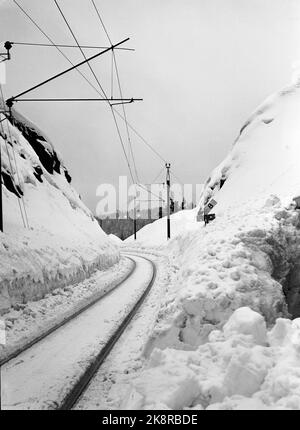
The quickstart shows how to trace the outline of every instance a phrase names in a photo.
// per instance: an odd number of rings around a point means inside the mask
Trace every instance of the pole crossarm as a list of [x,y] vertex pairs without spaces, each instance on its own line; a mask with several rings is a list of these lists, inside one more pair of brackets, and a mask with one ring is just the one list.
[[14,101],[18,98],[44,85],[65,74],[98,57],[114,49],[120,45],[128,41],[129,39],[128,37],[120,42],[90,57],[59,73],[36,85],[6,100],[7,107],[11,107]]
[[123,98],[125,99],[117,98],[118,99],[112,98],[41,98],[23,99],[15,98],[14,97],[13,102],[78,102],[82,101],[87,102],[91,101],[106,102],[112,102],[114,101],[131,103],[137,101],[143,101],[143,99],[139,98]]
[[[29,46],[48,47],[72,48],[74,48],[81,49],[79,48],[88,49],[106,49],[109,47],[105,46],[101,46],[85,45],[76,46],[78,45],[61,44],[57,44],[53,45],[54,44],[40,43],[20,42],[9,42],[13,45]],[[131,48],[119,47],[115,47],[115,49],[120,50],[131,51],[135,51],[135,49]]]

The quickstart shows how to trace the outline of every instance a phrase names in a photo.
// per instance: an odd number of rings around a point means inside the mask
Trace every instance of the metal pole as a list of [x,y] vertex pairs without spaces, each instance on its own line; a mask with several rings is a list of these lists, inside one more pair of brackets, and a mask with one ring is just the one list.
[[123,102],[129,102],[131,103],[137,101],[143,101],[143,99],[139,98],[126,98],[122,99],[118,98],[69,98],[40,98],[22,99],[16,98],[12,101],[17,102],[78,102],[82,101],[87,102],[85,101],[108,102],[106,101],[112,102],[116,101]]
[[137,227],[136,212],[136,198],[134,198],[134,240],[136,240],[137,232]]
[[167,193],[167,239],[170,239],[171,235],[170,228],[170,165],[171,167],[170,163],[166,163],[165,166],[167,170],[166,175]]
[[33,90],[38,88],[47,83],[63,75],[88,62],[113,49],[129,40],[129,38],[126,38],[120,42],[96,54],[65,70],[38,84],[25,91],[22,92],[15,96],[10,98],[6,102],[8,106],[16,99],[23,95],[24,95]]
[[0,229],[2,233],[3,231],[3,214],[2,197],[2,169],[1,148],[1,143],[0,146]]

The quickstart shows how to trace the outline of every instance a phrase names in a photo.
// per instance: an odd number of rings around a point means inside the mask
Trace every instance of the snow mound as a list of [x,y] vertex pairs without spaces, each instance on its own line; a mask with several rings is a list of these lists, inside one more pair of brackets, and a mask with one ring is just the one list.
[[[167,216],[157,220],[152,223],[145,226],[137,232],[137,238],[135,242],[133,234],[123,242],[129,245],[134,243],[138,246],[158,247],[167,245]],[[180,211],[175,213],[170,216],[171,220],[171,236],[174,237],[189,230],[195,225],[196,221],[197,209],[190,210],[186,210]]]
[[114,242],[116,245],[121,246],[122,246],[123,242],[123,240],[122,240],[117,236],[113,234],[109,234],[108,236],[110,240]]
[[300,409],[300,374],[299,357],[300,319],[290,320],[278,319],[272,330],[267,333],[263,317],[249,308],[243,307],[235,311],[229,319],[222,330],[216,330],[210,333],[208,340],[195,351],[180,351],[172,349],[160,350],[156,349],[152,352],[147,368],[135,379],[131,383],[131,394],[122,406],[128,409],[190,409]]
[[243,307],[237,309],[230,318],[223,328],[224,334],[227,338],[233,333],[238,333],[253,336],[255,343],[264,345],[266,343],[266,339],[267,331],[265,321],[261,315],[247,307]]
[[[81,200],[78,194],[71,185],[71,178],[62,160],[47,137],[31,123],[14,110],[12,118],[1,121],[0,132],[3,203],[4,233],[0,233],[0,314],[13,305],[42,297],[50,290],[83,280],[95,270],[107,267],[119,261],[119,252],[117,246],[110,241],[101,229],[91,213]],[[5,118],[2,113],[1,119]]]

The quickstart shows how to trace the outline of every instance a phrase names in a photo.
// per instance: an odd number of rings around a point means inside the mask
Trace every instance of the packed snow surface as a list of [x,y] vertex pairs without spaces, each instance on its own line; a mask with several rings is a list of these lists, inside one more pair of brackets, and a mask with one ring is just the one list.
[[[110,240],[101,229],[91,213],[81,200],[79,195],[70,184],[71,178],[61,159],[48,139],[36,127],[15,111],[13,111],[13,119],[1,121],[0,133],[3,203],[4,233],[0,233],[0,313],[5,312],[14,304],[40,298],[53,289],[83,280],[97,269],[106,268],[119,261],[118,246]],[[0,115],[3,120],[5,115]]]
[[300,319],[291,320],[279,318],[271,330],[267,330],[265,320],[261,315],[247,307],[242,307],[235,311],[221,330],[212,330],[206,343],[200,346],[194,351],[180,351],[168,348],[164,350],[156,349],[152,352],[147,368],[132,382],[132,388],[129,398],[124,401],[123,408],[136,409],[177,409],[181,408],[198,409],[300,409],[300,368],[299,364],[300,344]]

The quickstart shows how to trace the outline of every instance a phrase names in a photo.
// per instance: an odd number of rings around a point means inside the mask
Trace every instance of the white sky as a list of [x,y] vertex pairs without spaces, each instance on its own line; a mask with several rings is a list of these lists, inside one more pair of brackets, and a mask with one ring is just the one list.
[[[186,183],[203,183],[213,167],[227,154],[244,121],[263,99],[289,82],[293,63],[300,59],[300,0],[95,0],[114,43],[130,36],[127,46],[136,48],[136,52],[117,52],[124,97],[140,97],[145,100],[126,107],[129,121],[172,165],[176,174]],[[73,179],[73,183],[91,209],[95,210],[97,199],[95,194],[97,186],[102,183],[117,184],[119,175],[129,174],[109,109],[106,103],[95,103],[59,104],[25,103],[17,105],[18,109],[45,131],[63,157]],[[70,66],[54,48],[23,47],[13,46],[12,59],[7,65],[6,97],[12,96]],[[108,44],[94,12],[90,0],[58,0],[77,37],[82,44]],[[11,1],[0,2],[0,39],[21,42],[48,42]],[[17,0],[57,43],[74,43],[52,0]],[[98,96],[76,72],[71,73],[31,93],[27,97],[93,97]],[[139,139],[131,135],[140,179],[148,184],[164,165],[150,152]],[[110,54],[91,62],[106,91],[110,92]],[[66,54],[75,62],[83,58],[75,50],[65,49]],[[81,70],[93,79],[85,65]],[[85,51],[90,54],[96,51]]]

